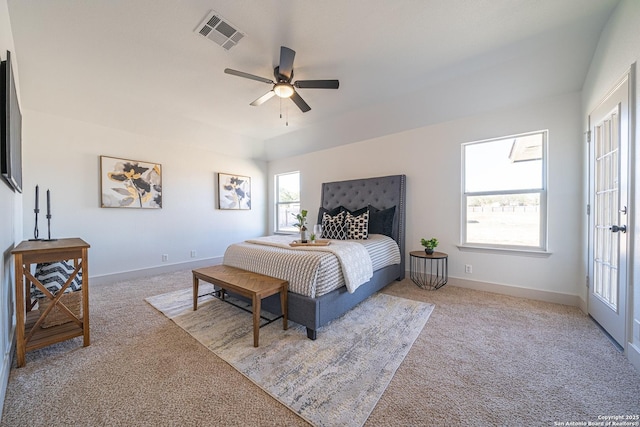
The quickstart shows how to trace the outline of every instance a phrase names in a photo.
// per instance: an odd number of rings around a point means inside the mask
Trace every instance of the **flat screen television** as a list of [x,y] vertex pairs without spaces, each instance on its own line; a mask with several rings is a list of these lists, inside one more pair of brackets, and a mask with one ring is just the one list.
[[22,192],[22,157],[21,140],[22,120],[13,73],[11,62],[11,53],[7,51],[6,61],[1,61],[0,68],[0,166],[2,177],[11,188],[18,192]]

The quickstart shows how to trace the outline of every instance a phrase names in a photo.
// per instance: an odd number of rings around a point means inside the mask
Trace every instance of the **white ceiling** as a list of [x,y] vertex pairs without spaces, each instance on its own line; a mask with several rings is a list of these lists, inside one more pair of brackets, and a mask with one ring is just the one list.
[[[618,0],[232,0],[8,0],[19,74],[22,107],[143,134],[171,143],[180,142],[217,149],[230,143],[253,145],[255,156],[270,159],[319,149],[471,114],[490,108],[512,105],[540,97],[580,90],[601,31]],[[281,44],[296,51],[294,79],[340,79],[339,90],[298,90],[313,110],[303,115],[291,101],[274,98],[257,108],[248,104],[270,89],[270,85],[222,73],[227,67],[272,79]],[[193,32],[210,9],[218,12],[247,35],[229,52]]]

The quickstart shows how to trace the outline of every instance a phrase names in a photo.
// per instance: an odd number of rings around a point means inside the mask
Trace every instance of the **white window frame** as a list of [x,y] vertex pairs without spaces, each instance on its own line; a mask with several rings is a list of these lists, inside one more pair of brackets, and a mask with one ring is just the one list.
[[[462,187],[461,196],[461,242],[459,248],[463,250],[484,250],[513,251],[527,253],[539,253],[548,254],[548,212],[547,205],[548,183],[547,171],[548,165],[548,129],[530,132],[464,143],[461,147],[461,155],[462,159],[461,168]],[[537,134],[541,134],[543,139],[542,143],[541,188],[519,188],[511,190],[491,191],[466,191],[466,169],[465,148],[470,145],[488,143]],[[539,246],[531,246],[507,244],[495,244],[472,242],[467,242],[467,198],[475,196],[508,195],[512,194],[538,194],[540,202],[539,211],[540,216],[539,221]]]
[[[280,226],[280,207],[284,205],[298,205],[298,211],[292,209],[290,213],[298,213],[300,206],[300,200],[294,201],[284,202],[280,202],[280,196],[279,191],[280,187],[279,182],[280,177],[290,175],[297,174],[299,181],[301,175],[299,171],[293,171],[291,172],[287,172],[274,175],[275,195],[275,223],[274,225],[275,233],[282,234],[293,234],[297,231],[293,230],[281,229]],[[292,216],[286,219],[295,220]]]

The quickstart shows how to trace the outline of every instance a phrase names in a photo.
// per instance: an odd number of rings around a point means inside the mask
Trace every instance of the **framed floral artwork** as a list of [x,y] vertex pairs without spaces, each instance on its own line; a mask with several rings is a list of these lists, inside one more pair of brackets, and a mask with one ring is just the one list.
[[101,200],[101,208],[144,208],[157,209],[162,208],[162,169],[160,164],[155,163],[100,156]]
[[219,209],[236,210],[247,210],[251,209],[251,178],[232,174],[218,173],[218,183],[219,205]]

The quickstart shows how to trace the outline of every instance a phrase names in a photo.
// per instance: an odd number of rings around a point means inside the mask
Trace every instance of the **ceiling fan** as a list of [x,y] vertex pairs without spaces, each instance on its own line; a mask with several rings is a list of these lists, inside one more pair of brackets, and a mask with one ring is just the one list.
[[290,98],[300,109],[303,113],[309,111],[311,108],[294,89],[338,89],[339,85],[339,80],[299,80],[291,83],[293,76],[293,63],[295,55],[295,51],[284,46],[281,46],[279,65],[274,68],[274,73],[275,81],[265,78],[247,73],[227,68],[224,71],[225,73],[262,82],[274,85],[271,90],[254,101],[250,105],[255,106],[259,106],[276,95],[281,98]]

